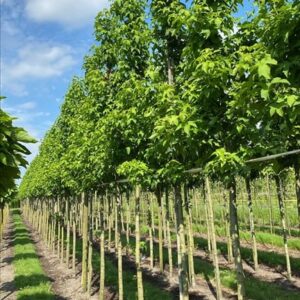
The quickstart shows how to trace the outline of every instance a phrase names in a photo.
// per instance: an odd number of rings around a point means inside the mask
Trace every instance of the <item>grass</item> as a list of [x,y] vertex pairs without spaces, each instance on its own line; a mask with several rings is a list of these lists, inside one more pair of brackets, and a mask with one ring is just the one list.
[[[259,263],[262,263],[268,266],[276,268],[279,267],[284,270],[286,269],[286,259],[284,255],[279,253],[273,252],[269,252],[258,250],[258,257]],[[241,247],[241,252],[242,258],[248,261],[253,263],[253,251],[249,248],[245,248]],[[202,238],[198,237],[194,239],[196,248],[207,250],[207,239]],[[300,259],[296,258],[290,257],[292,271],[298,271],[299,273],[300,267]],[[218,249],[223,255],[227,255],[227,244],[223,242],[217,242]]]
[[17,289],[17,300],[50,300],[55,299],[51,289],[51,283],[44,273],[33,243],[29,236],[28,231],[22,221],[19,210],[13,210],[14,236],[13,240],[14,250],[14,258],[13,260],[15,276],[15,285]]
[[[267,233],[269,232],[256,231],[255,233],[257,242],[262,244],[275,246],[280,247],[284,247],[283,239],[281,235],[275,234]],[[290,249],[299,250],[300,250],[300,239],[296,238],[288,238],[288,245]],[[251,235],[249,231],[240,230],[240,239],[246,241],[251,242]],[[217,236],[223,237],[226,236],[225,228],[224,227],[216,226],[216,232]],[[202,225],[194,225],[194,228],[195,232],[206,233],[207,231],[206,227]],[[279,230],[277,231],[281,233]]]

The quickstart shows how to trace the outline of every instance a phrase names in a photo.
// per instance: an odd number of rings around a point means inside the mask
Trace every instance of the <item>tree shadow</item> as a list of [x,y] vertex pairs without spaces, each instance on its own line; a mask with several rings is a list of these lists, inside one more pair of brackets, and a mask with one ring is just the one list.
[[21,254],[16,254],[13,259],[15,261],[29,259],[35,259],[37,258],[39,259],[43,256],[38,255],[35,253],[23,253]]

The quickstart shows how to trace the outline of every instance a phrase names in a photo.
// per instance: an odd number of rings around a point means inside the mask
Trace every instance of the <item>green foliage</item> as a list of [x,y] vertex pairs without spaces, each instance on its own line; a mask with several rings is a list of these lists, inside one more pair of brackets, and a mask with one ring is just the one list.
[[[24,145],[24,143],[34,143],[35,141],[23,128],[15,127],[13,123],[14,118],[10,116],[0,108],[0,201],[3,202],[5,197],[9,196],[9,191],[15,187],[15,179],[18,179],[20,176],[20,167],[25,167],[27,163],[24,156],[30,154],[30,152]],[[1,96],[0,101],[5,98]]]
[[[172,0],[132,1],[114,0],[109,9],[100,12],[95,21],[95,43],[84,61],[84,78],[74,78],[67,92],[60,116],[43,141],[39,156],[33,161],[24,178],[20,190],[20,197],[52,195],[63,193],[78,193],[118,179],[118,174],[135,184],[140,183],[152,189],[164,183],[176,184],[187,179],[184,170],[200,166],[208,174],[228,182],[236,175],[253,175],[258,174],[244,164],[247,159],[299,147],[300,100],[299,79],[299,1],[259,1],[257,11],[246,20],[237,20],[234,16],[242,0],[222,1],[194,1],[188,5],[186,1]],[[276,173],[286,165],[278,161]]]

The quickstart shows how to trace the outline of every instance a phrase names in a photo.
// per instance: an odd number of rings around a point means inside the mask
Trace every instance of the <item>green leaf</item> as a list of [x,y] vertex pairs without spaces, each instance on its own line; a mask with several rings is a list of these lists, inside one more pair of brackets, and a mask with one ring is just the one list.
[[262,89],[261,92],[261,97],[266,100],[269,99],[269,90],[267,89]]
[[298,97],[294,95],[290,95],[286,97],[287,102],[288,106],[292,107],[296,101],[297,101]]
[[266,64],[261,62],[258,67],[258,73],[260,77],[264,77],[266,79],[270,79],[270,66]]
[[270,116],[273,116],[274,115],[276,111],[276,107],[271,106],[270,109]]
[[281,78],[277,77],[276,76],[273,80],[272,78],[271,84],[280,84],[278,83],[286,84],[290,84],[290,82],[286,79]]
[[17,128],[16,133],[16,137],[18,141],[26,143],[35,143],[36,141],[35,139],[28,134],[25,130],[21,128]]

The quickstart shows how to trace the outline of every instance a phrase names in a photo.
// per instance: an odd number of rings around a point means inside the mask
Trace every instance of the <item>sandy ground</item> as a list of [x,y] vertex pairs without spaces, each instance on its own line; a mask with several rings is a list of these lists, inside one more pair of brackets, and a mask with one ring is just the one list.
[[16,300],[16,289],[14,283],[14,269],[12,263],[14,254],[13,253],[13,244],[12,246],[13,238],[13,225],[10,217],[10,219],[4,231],[4,237],[1,243],[0,248],[0,300]]

